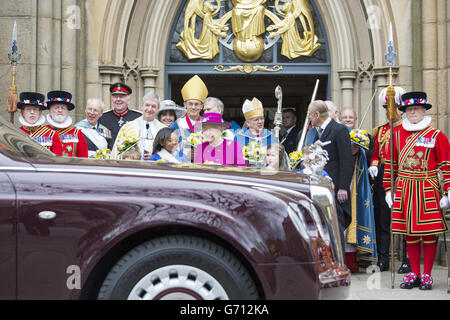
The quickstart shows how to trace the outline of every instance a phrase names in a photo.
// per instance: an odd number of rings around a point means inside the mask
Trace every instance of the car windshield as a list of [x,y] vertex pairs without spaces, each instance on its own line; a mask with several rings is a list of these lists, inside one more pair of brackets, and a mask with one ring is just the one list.
[[9,123],[4,119],[0,116],[0,152],[5,155],[9,157],[16,158],[51,158],[56,156],[51,152],[37,143],[19,129],[18,129],[13,125]]

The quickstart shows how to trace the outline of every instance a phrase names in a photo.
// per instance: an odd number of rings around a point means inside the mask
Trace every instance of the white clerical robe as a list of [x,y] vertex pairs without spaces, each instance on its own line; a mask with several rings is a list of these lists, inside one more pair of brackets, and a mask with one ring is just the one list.
[[[123,125],[118,134],[111,154],[111,159],[119,159],[119,146],[129,137],[133,137],[139,140],[137,144],[142,156],[145,149],[151,153],[153,152],[153,143],[156,136],[160,129],[167,127],[162,123],[156,119],[150,122],[146,122],[142,116],[130,122]],[[148,129],[146,128],[148,123]]]

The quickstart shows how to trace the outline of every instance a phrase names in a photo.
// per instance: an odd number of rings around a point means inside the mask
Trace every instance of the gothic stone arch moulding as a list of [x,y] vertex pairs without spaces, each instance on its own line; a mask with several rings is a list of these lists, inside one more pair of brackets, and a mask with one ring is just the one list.
[[164,83],[162,75],[164,74],[164,65],[165,49],[173,19],[179,5],[178,1],[154,0],[145,1],[133,0],[109,0],[105,12],[99,51],[99,68],[102,96],[108,106],[110,99],[109,85],[118,81],[125,81],[131,85],[134,90],[131,103],[134,109],[139,109],[142,97],[149,92],[155,92],[162,96]]
[[[362,127],[371,128],[383,122],[385,117],[383,110],[379,111],[377,95],[369,107],[369,103],[374,95],[378,94],[380,88],[387,85],[387,70],[384,58],[386,53],[389,34],[389,25],[391,21],[394,27],[394,42],[398,44],[396,36],[396,25],[391,2],[384,0],[315,0],[322,15],[328,33],[332,68],[332,98],[339,107],[354,107],[360,121],[367,114]],[[394,73],[398,73],[398,67],[394,67]],[[400,54],[396,64],[400,64]]]
[[[101,87],[105,101],[109,101],[109,85],[115,81],[126,79],[134,83],[136,89],[135,105],[139,105],[144,92],[155,91],[163,97],[166,52],[172,25],[183,0],[168,1],[164,0],[141,1],[135,0],[109,0],[105,14],[99,51]],[[386,77],[383,73],[385,46],[387,42],[389,22],[393,20],[390,4],[383,0],[376,1],[334,0],[315,0],[314,2],[323,21],[327,35],[331,65],[331,98],[341,106],[354,106],[361,114],[366,105],[360,101],[370,101],[372,89],[365,84],[358,81],[360,73],[379,72],[379,79],[376,86],[384,85]],[[371,11],[377,7],[376,14],[380,15],[378,28],[368,28]],[[365,95],[359,96],[358,89],[366,90]],[[377,115],[373,114],[367,118],[372,125],[375,120],[370,118]],[[360,68],[360,62],[370,68]]]

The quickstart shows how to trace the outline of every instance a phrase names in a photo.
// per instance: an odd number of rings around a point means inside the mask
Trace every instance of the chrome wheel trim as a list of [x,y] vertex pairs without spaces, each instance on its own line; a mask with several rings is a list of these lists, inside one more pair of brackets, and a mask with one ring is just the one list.
[[225,290],[217,279],[205,271],[195,267],[186,265],[171,265],[156,269],[148,274],[138,281],[129,294],[128,300],[220,300],[228,300],[229,298]]

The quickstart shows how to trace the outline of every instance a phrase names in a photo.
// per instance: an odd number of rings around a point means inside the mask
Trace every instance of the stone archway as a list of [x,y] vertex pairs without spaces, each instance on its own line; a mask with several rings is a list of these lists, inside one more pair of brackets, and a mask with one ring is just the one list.
[[162,75],[164,71],[165,44],[167,43],[171,24],[179,4],[175,1],[143,1],[116,0],[109,1],[105,13],[105,17],[102,28],[99,53],[100,58],[99,71],[102,96],[105,101],[109,101],[109,85],[117,81],[128,81],[135,90],[132,102],[135,108],[139,108],[140,98],[149,92],[155,92],[162,96],[164,83]]
[[[351,106],[356,109],[360,118],[367,108],[367,103],[376,89],[387,84],[387,71],[384,65],[385,44],[387,44],[389,20],[395,24],[390,3],[383,0],[373,1],[366,5],[366,1],[356,3],[350,0],[316,0],[315,2],[324,22],[328,35],[332,66],[331,97],[339,107]],[[108,2],[102,29],[99,72],[104,101],[109,101],[108,84],[126,77],[135,87],[134,105],[139,105],[144,92],[154,91],[163,96],[164,88],[164,63],[166,55],[166,46],[170,33],[171,26],[182,0],[167,1],[163,0],[146,1],[130,0],[116,0]],[[367,129],[382,121],[384,116],[375,108],[368,115],[364,123]],[[375,5],[380,15],[379,27],[371,29],[367,28],[368,14]],[[375,98],[372,106],[378,105]]]

